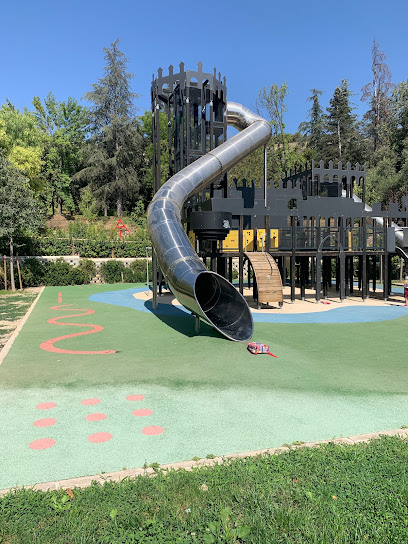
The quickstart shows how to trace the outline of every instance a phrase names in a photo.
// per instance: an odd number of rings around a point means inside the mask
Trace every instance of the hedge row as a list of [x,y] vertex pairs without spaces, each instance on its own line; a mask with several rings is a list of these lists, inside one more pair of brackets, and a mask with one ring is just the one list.
[[[87,239],[64,238],[52,237],[22,237],[14,239],[15,247],[15,251],[18,255],[31,256],[73,255],[78,254],[84,258],[121,258],[119,257],[129,258],[144,257],[146,253],[146,249],[151,243],[146,231],[141,231],[141,233],[135,240],[109,240]],[[0,254],[9,255],[9,241],[0,237]]]
[[[96,274],[96,266],[94,262],[86,259],[81,259],[77,268],[71,265],[62,259],[52,262],[44,262],[34,258],[27,258],[21,266],[21,275],[23,287],[34,287],[44,285],[56,286],[88,284]],[[111,260],[101,264],[99,271],[105,283],[117,283],[121,282],[134,283],[146,282],[146,260],[135,261],[127,267],[120,261]],[[0,289],[4,289],[4,275],[3,266],[0,269]],[[10,286],[10,274],[8,265],[7,270],[7,278],[8,286]],[[17,267],[15,267],[15,280],[17,286],[18,284]],[[149,269],[149,279],[153,278]]]

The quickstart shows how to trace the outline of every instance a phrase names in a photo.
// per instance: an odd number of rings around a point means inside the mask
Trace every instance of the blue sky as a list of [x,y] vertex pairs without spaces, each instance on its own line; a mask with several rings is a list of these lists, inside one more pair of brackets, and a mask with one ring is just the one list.
[[387,56],[387,62],[395,83],[408,79],[408,34],[407,30],[408,4],[405,0],[394,0],[388,3],[379,0],[331,1],[224,0],[205,2],[106,0],[72,0],[67,3],[47,0],[2,2],[0,44],[0,104],[8,98],[17,108],[30,107],[33,96],[45,97],[51,90],[59,101],[72,96],[79,100],[103,74],[103,49],[117,38],[121,39],[119,47],[129,59],[129,71],[134,72],[133,90],[141,94],[137,103],[141,113],[150,107],[150,82],[159,65],[167,70],[169,63],[177,67],[182,60],[188,69],[196,69],[196,62],[202,60],[204,71],[212,72],[214,65],[227,79],[228,98],[253,108],[259,91],[264,86],[287,81],[289,92],[285,121],[287,131],[293,132],[306,117],[310,104],[306,101],[312,87],[323,91],[322,104],[326,106],[335,88],[344,77],[348,79],[359,115],[365,111],[365,105],[360,102],[361,87],[371,79],[371,49],[374,35]]

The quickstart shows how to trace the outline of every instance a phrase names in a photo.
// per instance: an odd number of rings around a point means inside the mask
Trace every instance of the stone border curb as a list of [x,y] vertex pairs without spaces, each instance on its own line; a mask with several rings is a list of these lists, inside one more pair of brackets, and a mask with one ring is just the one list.
[[[327,444],[332,443],[340,445],[348,445],[368,442],[374,439],[378,439],[384,436],[399,436],[402,438],[408,438],[408,429],[404,428],[384,431],[331,439],[314,442],[309,442],[296,445],[285,446],[240,453],[230,454],[210,459],[201,459],[197,461],[192,460],[160,465],[160,470],[164,471],[184,469],[190,471],[195,468],[206,467],[210,467],[232,459],[239,459],[258,456],[264,454],[276,455],[293,449],[318,447],[323,444]],[[0,497],[5,495],[10,492],[17,491],[23,489],[31,489],[34,491],[50,491],[62,489],[86,488],[95,482],[101,484],[105,482],[119,482],[126,478],[135,478],[139,476],[154,476],[156,473],[155,469],[149,467],[129,469],[113,472],[44,483],[27,486],[15,487],[0,490]]]
[[3,348],[0,352],[0,366],[8,353],[11,347],[31,313],[32,312],[40,297],[45,288],[46,287],[42,286],[37,296],[33,302],[23,318],[19,322],[17,326]]

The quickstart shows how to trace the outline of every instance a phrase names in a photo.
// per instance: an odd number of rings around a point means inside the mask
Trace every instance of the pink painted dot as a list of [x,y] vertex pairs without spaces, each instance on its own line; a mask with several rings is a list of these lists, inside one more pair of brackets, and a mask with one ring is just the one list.
[[104,432],[98,432],[100,433],[95,433],[88,436],[88,440],[93,443],[101,443],[106,442],[112,439],[113,437],[110,433]]
[[126,397],[126,400],[133,401],[140,401],[144,399],[145,398],[144,395],[130,395]]
[[85,399],[80,403],[83,405],[89,406],[90,405],[95,405],[101,402],[101,399],[95,398],[91,398],[89,399]]
[[141,417],[145,416],[149,416],[149,415],[153,414],[153,411],[149,409],[139,409],[134,411],[131,413],[135,416],[141,416]]
[[34,424],[34,426],[39,427],[48,427],[54,425],[57,421],[56,419],[52,418],[43,418],[45,419],[40,419],[35,421]]
[[89,414],[84,418],[88,421],[98,421],[103,420],[107,418],[107,415],[103,413],[92,413],[90,414]]
[[146,435],[158,435],[163,433],[164,432],[164,428],[157,426],[149,426],[142,429],[142,433]]
[[31,449],[36,450],[42,450],[47,449],[53,446],[56,442],[54,439],[48,438],[41,438],[43,439],[38,439],[31,442],[29,446]]
[[56,407],[57,405],[56,403],[52,402],[44,402],[46,403],[41,403],[36,406],[36,408],[41,410],[46,409],[51,409]]

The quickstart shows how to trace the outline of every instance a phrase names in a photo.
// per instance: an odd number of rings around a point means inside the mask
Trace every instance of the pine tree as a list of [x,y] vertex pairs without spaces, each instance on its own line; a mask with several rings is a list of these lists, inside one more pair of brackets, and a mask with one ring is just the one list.
[[350,101],[351,92],[348,86],[347,80],[343,79],[340,87],[336,88],[327,108],[327,123],[326,125],[328,137],[328,158],[335,160],[349,161],[354,163],[362,160],[362,144],[360,135],[357,129],[357,116],[352,113],[354,108],[351,106]]
[[372,141],[373,150],[375,153],[379,146],[385,144],[384,124],[387,120],[390,113],[390,99],[389,94],[396,87],[391,81],[391,73],[385,61],[386,57],[383,51],[379,49],[379,45],[374,37],[372,52],[372,67],[373,79],[361,89],[362,93],[361,100],[369,102],[370,110],[365,114],[364,119],[367,129],[365,130]]
[[105,76],[92,86],[94,90],[85,94],[85,98],[95,105],[91,109],[91,130],[93,134],[86,153],[85,167],[81,172],[79,178],[91,184],[92,189],[100,204],[105,210],[105,215],[110,202],[115,201],[117,214],[121,218],[126,200],[138,195],[140,184],[140,177],[139,172],[142,159],[142,137],[139,125],[134,116],[135,111],[134,100],[138,95],[131,91],[130,82],[134,75],[126,72],[128,60],[124,54],[118,49],[118,39],[108,48],[104,48],[106,64],[105,69]]
[[318,160],[325,157],[325,152],[326,142],[325,131],[326,117],[320,104],[319,96],[320,96],[324,93],[317,89],[310,89],[312,94],[307,100],[313,104],[308,112],[309,121],[300,123],[298,130],[306,137],[307,146],[311,153],[310,152],[311,157]]

